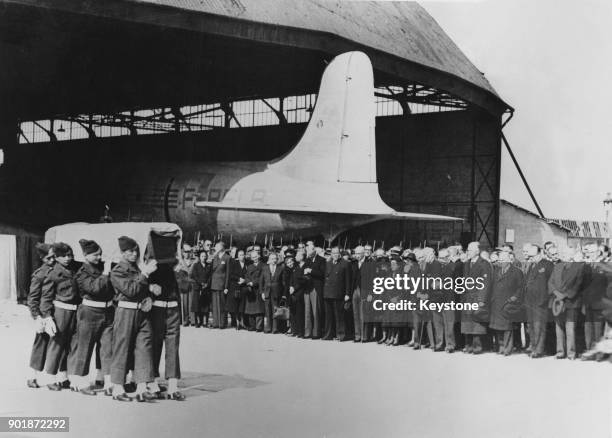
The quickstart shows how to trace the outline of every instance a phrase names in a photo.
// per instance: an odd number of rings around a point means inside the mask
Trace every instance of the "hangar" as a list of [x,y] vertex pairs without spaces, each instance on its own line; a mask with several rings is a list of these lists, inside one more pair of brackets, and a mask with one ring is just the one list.
[[352,230],[339,237],[340,244],[374,239],[389,244],[480,240],[486,247],[496,245],[499,232],[499,200],[502,129],[513,111],[427,12],[417,2],[333,2],[322,0],[110,0],[102,2],[63,0],[0,0],[0,144],[4,157],[0,172],[0,223],[13,224],[35,233],[62,222],[97,221],[108,204],[115,220],[154,220],[145,212],[131,211],[118,217],[123,175],[114,173],[117,162],[147,163],[151,161],[184,162],[269,160],[284,154],[299,140],[312,111],[324,66],[336,55],[354,49],[368,54],[374,67],[377,112],[376,131],[377,169],[381,197],[396,210],[448,215],[463,218],[463,223],[380,222]]

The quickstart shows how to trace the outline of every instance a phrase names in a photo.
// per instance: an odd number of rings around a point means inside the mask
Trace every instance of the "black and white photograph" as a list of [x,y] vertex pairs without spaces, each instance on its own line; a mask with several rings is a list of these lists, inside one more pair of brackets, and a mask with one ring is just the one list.
[[0,0],[0,436],[283,438],[612,438],[612,153],[609,149],[612,123],[612,0]]

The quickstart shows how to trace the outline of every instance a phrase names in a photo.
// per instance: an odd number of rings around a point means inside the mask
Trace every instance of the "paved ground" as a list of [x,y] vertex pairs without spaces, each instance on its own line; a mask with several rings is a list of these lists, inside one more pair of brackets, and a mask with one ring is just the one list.
[[26,389],[27,363],[33,333],[25,309],[5,304],[0,307],[0,344],[4,347],[0,370],[0,416],[70,416],[71,436],[86,437],[294,437],[563,437],[610,437],[612,364],[559,361],[552,359],[531,360],[521,355],[504,358],[489,354],[478,357],[375,345],[301,340],[275,335],[188,328],[182,332],[181,357],[189,399],[183,403],[166,401],[148,404],[116,402],[105,396],[89,397],[64,391],[56,393],[43,389]]

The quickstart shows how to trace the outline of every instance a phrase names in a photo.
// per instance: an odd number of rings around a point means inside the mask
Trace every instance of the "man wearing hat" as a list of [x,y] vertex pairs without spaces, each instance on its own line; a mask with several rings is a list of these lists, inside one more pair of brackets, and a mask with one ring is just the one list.
[[[110,260],[106,272],[102,256],[102,249],[94,240],[79,240],[85,261],[75,276],[82,302],[77,311],[76,346],[69,359],[69,375],[83,377],[89,375],[90,361],[96,343],[100,344],[100,353],[101,371],[104,378],[104,390],[106,395],[111,395],[111,388],[110,369],[112,358],[112,329],[114,317],[114,310],[113,301],[114,291],[107,274],[110,269]],[[81,382],[82,388],[75,378],[71,378],[73,389],[79,389],[81,393],[88,395],[97,395],[93,389],[85,386],[86,382]]]
[[544,256],[541,248],[536,245],[530,245],[526,250],[526,255],[529,260],[526,275],[525,284],[525,297],[524,301],[527,315],[527,325],[529,336],[530,346],[528,350],[532,358],[539,358],[543,357],[545,352],[546,332],[546,327],[548,319],[548,282],[553,270],[553,263]]
[[115,300],[117,304],[113,327],[113,359],[111,365],[111,381],[113,385],[112,395],[115,400],[132,402],[132,398],[125,394],[123,386],[131,358],[133,357],[134,369],[133,375],[136,383],[136,397],[138,401],[147,401],[156,397],[147,389],[147,383],[152,383],[154,379],[152,347],[152,328],[150,314],[152,303],[150,296],[148,278],[157,268],[156,260],[150,260],[144,265],[142,270],[138,267],[139,247],[136,241],[123,235],[118,240],[122,260],[110,271],[110,279],[115,291]]
[[43,281],[40,308],[42,316],[45,320],[46,328],[51,337],[47,348],[46,367],[47,374],[56,376],[56,382],[48,385],[49,389],[55,391],[68,388],[70,384],[66,373],[68,356],[71,350],[76,345],[71,345],[76,328],[76,312],[81,299],[76,286],[75,277],[80,265],[74,261],[71,247],[64,243],[53,243],[52,250],[55,255],[56,263]]
[[46,277],[53,267],[55,260],[51,245],[42,243],[37,243],[36,250],[38,255],[42,261],[42,265],[32,273],[29,293],[27,299],[27,304],[30,310],[31,315],[35,322],[36,333],[30,358],[30,367],[34,372],[33,378],[27,381],[27,386],[31,388],[40,388],[37,379],[39,373],[43,370],[45,362],[47,347],[49,340],[49,334],[45,332],[45,326],[44,321],[41,315],[40,306],[43,282]]

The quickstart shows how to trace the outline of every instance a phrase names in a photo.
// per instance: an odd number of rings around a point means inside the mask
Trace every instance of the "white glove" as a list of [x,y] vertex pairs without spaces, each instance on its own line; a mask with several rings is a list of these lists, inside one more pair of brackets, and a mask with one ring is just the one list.
[[150,297],[146,297],[142,302],[141,307],[141,311],[145,312],[145,313],[150,311],[152,307],[152,301]]
[[157,270],[157,261],[153,259],[147,262],[144,266],[142,270],[143,274],[148,277],[151,274]]
[[149,287],[149,291],[154,294],[153,295],[157,296],[161,295],[162,289],[160,285],[156,284],[150,284]]
[[54,321],[51,317],[48,317],[43,319],[44,325],[44,332],[45,332],[51,337],[55,336],[56,332],[57,334],[57,329],[56,325]]
[[36,317],[34,321],[36,334],[37,333],[43,333],[45,330],[45,323],[42,317],[40,315]]

